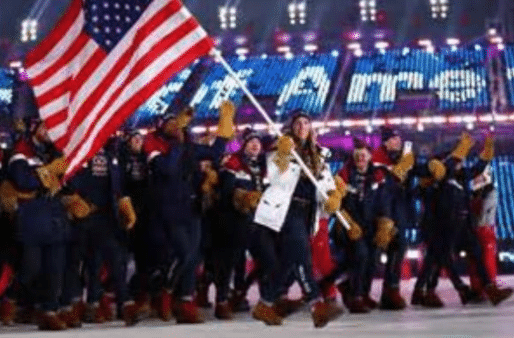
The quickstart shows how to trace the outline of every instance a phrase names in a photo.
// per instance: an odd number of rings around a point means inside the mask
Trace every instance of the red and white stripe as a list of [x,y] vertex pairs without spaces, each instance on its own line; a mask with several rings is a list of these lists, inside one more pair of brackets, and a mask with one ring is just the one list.
[[197,58],[206,54],[212,49],[212,41],[196,20],[179,0],[154,0],[113,50],[107,53],[83,31],[84,15],[80,0],[74,0],[67,12],[47,38],[26,57],[26,69],[38,103],[41,118],[45,121],[51,138],[68,159],[70,164],[66,177],[69,177],[98,151],[127,118],[171,77]]

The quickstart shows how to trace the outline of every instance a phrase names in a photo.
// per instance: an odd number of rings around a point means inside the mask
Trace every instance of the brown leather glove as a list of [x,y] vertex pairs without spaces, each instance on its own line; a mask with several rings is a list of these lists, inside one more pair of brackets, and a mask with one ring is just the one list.
[[262,192],[258,191],[249,191],[241,188],[237,188],[234,192],[233,202],[236,209],[243,213],[247,214],[256,210],[262,196]]
[[220,107],[219,115],[218,128],[218,136],[229,139],[233,138],[234,134],[234,119],[236,111],[234,104],[229,100],[223,102]]
[[394,225],[394,221],[386,217],[381,217],[377,219],[377,224],[376,233],[374,238],[374,242],[377,246],[383,250],[386,250],[388,246],[398,231],[398,230]]
[[214,191],[214,187],[219,183],[219,179],[218,174],[212,167],[204,172],[205,177],[201,186],[201,190],[204,194],[208,194],[213,192]]
[[42,184],[50,193],[53,197],[61,188],[61,184],[56,174],[55,174],[51,172],[44,166],[35,169],[36,173]]
[[360,239],[361,239],[363,235],[363,231],[359,224],[355,221],[347,211],[343,209],[342,211],[341,209],[341,213],[344,219],[349,223],[351,229],[347,229],[347,234],[351,241],[356,241]]
[[4,180],[0,185],[0,203],[2,210],[10,214],[14,214],[18,207],[18,197],[17,192],[13,184],[9,180]]
[[433,159],[429,161],[428,165],[428,169],[434,179],[439,182],[440,181],[446,176],[446,167],[441,161],[436,159]]
[[465,159],[468,155],[475,142],[471,136],[471,135],[465,132],[461,135],[461,138],[459,142],[456,147],[451,154],[452,157],[457,159],[461,161]]
[[69,213],[74,219],[81,219],[85,218],[91,214],[92,210],[91,206],[77,193],[71,195],[64,196],[61,200],[66,209]]
[[493,159],[495,151],[494,150],[494,138],[492,135],[488,135],[485,141],[483,150],[482,151],[480,155],[480,159],[484,161],[490,162]]
[[327,213],[333,213],[340,209],[342,199],[346,196],[347,192],[347,186],[345,182],[341,178],[338,174],[334,178],[334,180],[336,185],[336,189],[328,192],[327,194],[329,198],[325,202],[324,208]]
[[42,167],[44,167],[51,173],[52,173],[58,177],[63,175],[65,174],[68,167],[68,163],[65,157],[55,158],[52,162]]
[[291,153],[294,147],[294,141],[291,137],[287,135],[283,135],[278,139],[277,143],[277,147],[275,156],[273,160],[278,167],[281,172],[286,171],[291,160]]
[[409,153],[402,155],[402,156],[397,164],[393,166],[392,171],[393,175],[398,178],[400,182],[404,182],[407,177],[408,173],[412,168],[414,164],[415,160],[414,155],[413,153]]
[[127,197],[123,197],[118,200],[118,208],[122,221],[122,226],[127,230],[131,230],[134,226],[137,220],[135,211],[131,201],[130,197],[126,196]]

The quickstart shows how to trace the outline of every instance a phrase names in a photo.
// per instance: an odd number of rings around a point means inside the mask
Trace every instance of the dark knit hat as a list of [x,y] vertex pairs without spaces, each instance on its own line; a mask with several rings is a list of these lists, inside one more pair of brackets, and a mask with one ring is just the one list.
[[258,132],[251,128],[247,128],[243,131],[241,139],[242,143],[242,149],[244,149],[247,143],[251,140],[255,138],[262,142],[262,134],[261,136]]
[[390,139],[397,136],[401,136],[400,135],[399,131],[390,127],[384,127],[382,128],[381,129],[381,139],[382,143],[386,142]]
[[369,151],[371,151],[371,149],[369,145],[363,140],[359,138],[353,138],[354,148],[354,150],[365,149]]

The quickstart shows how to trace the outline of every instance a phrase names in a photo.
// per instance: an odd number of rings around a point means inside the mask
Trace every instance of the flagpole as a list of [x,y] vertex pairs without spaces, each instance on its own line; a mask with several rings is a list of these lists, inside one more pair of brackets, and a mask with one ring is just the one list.
[[[236,73],[224,58],[219,50],[213,48],[211,54],[220,61],[223,66],[236,82],[246,95],[250,101],[255,107],[273,130],[280,138],[283,134],[273,121],[271,119],[264,109],[242,81],[238,77]],[[320,186],[314,176],[294,148],[292,154],[297,161],[304,172],[314,185],[325,201],[329,198],[325,191]],[[334,213],[338,219],[347,230],[350,230],[350,225],[342,215],[339,210]]]

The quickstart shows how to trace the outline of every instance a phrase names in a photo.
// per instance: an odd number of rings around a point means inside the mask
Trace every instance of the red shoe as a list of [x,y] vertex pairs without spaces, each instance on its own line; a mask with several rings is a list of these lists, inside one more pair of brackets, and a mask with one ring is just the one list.
[[82,326],[82,324],[81,320],[77,315],[77,313],[73,311],[73,307],[69,307],[59,311],[58,316],[61,321],[65,323],[68,328],[78,328]]
[[354,314],[362,314],[369,313],[371,308],[367,307],[364,297],[354,297],[350,304],[349,311]]
[[100,300],[99,305],[100,310],[103,314],[104,319],[109,322],[114,320],[115,316],[115,307],[114,298],[111,294],[104,293]]
[[215,311],[215,317],[220,320],[229,320],[233,319],[232,312],[230,305],[228,301],[224,301],[226,302],[221,302],[216,304]]
[[7,326],[13,325],[16,315],[16,304],[15,300],[5,299],[0,306],[0,313],[1,319],[3,324]]
[[160,294],[152,300],[152,309],[155,310],[159,318],[164,321],[168,321],[171,320],[172,314],[172,305],[170,293],[163,289]]
[[178,324],[196,324],[203,323],[204,321],[200,314],[197,305],[192,301],[181,301],[177,307],[177,315],[176,319]]
[[56,331],[66,330],[67,328],[66,324],[61,320],[59,318],[55,312],[44,312],[39,315],[39,330],[43,330]]

